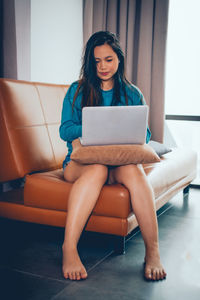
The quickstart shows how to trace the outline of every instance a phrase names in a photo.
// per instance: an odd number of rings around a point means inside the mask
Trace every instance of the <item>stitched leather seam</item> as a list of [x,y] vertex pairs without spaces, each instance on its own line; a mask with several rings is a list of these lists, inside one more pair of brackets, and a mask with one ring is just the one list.
[[36,89],[40,103],[42,112],[43,114],[44,120],[45,122],[43,126],[45,126],[47,130],[48,138],[49,136],[49,141],[51,146],[54,159],[55,163],[56,166],[56,157],[54,152],[53,145],[51,140],[49,131],[48,126],[49,125],[46,120],[44,110],[41,99],[39,91],[37,86],[36,83],[33,83]]

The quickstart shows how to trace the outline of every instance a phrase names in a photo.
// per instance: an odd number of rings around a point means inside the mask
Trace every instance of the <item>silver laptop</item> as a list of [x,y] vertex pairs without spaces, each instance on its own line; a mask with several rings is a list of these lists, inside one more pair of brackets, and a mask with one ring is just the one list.
[[82,111],[82,137],[80,140],[82,145],[100,145],[123,144],[144,144],[146,141],[146,136],[148,117],[148,105],[143,105],[141,106],[114,106],[92,107],[84,107]]

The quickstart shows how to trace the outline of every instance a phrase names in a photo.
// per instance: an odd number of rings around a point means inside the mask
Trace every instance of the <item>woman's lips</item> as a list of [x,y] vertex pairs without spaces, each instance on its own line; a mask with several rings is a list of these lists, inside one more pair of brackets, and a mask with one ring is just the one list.
[[101,72],[99,73],[103,76],[106,76],[110,73],[108,72]]

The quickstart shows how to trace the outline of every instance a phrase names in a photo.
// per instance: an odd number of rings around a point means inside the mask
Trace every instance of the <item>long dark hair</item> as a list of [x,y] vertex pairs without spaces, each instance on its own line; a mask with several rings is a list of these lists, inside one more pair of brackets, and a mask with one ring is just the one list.
[[125,86],[126,84],[130,84],[125,75],[124,58],[124,54],[117,38],[114,34],[108,31],[100,31],[93,34],[89,39],[86,45],[84,52],[83,59],[78,87],[73,100],[73,109],[74,104],[80,90],[82,93],[82,100],[81,104],[82,108],[86,106],[99,106],[102,104],[101,81],[97,76],[96,63],[94,55],[94,48],[101,45],[108,44],[113,50],[117,55],[119,60],[119,64],[118,69],[113,78],[114,80],[114,91],[113,96],[112,105],[115,105],[121,101],[120,93],[121,87],[124,94],[126,101],[127,106],[128,102]]

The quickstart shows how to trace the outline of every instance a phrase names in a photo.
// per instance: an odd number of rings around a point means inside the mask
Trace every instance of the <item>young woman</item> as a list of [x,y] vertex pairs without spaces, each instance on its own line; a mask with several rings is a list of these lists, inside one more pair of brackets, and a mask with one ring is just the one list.
[[[80,80],[72,84],[68,90],[63,103],[62,117],[60,129],[60,135],[63,140],[67,141],[68,153],[63,163],[64,173],[64,177],[66,181],[73,183],[69,198],[68,209],[63,247],[63,274],[66,279],[78,280],[87,278],[87,272],[80,259],[77,249],[77,245],[82,231],[96,203],[102,188],[105,183],[122,183],[130,192],[132,206],[136,217],[144,240],[145,248],[145,267],[144,274],[147,279],[152,280],[160,280],[166,277],[165,271],[160,261],[158,238],[158,232],[157,219],[154,204],[154,194],[143,169],[142,165],[128,165],[110,168],[105,165],[96,164],[90,165],[82,165],[70,160],[70,155],[72,151],[72,141],[82,135],[82,107],[87,106],[134,105],[141,105],[145,103],[143,96],[138,88],[129,83],[124,74],[124,55],[120,47],[119,42],[114,34],[106,31],[101,31],[93,34],[87,42],[83,59],[83,64],[81,70]],[[148,128],[147,133],[147,143],[150,138],[150,132]]]

